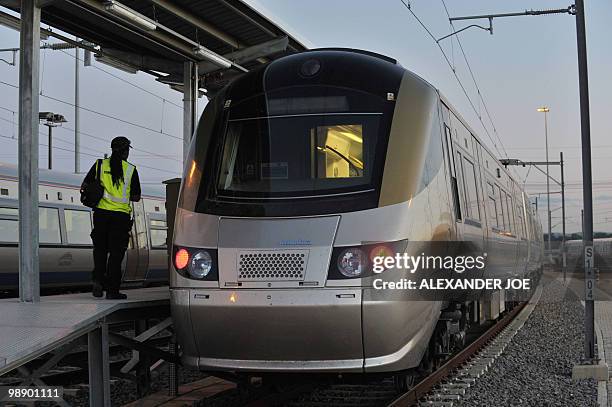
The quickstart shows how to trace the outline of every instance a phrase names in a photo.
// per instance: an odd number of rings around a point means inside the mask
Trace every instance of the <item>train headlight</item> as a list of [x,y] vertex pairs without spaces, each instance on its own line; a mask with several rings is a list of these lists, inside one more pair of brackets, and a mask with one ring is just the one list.
[[175,258],[175,266],[177,270],[181,270],[183,269],[188,265],[189,261],[189,254],[187,250],[183,248],[176,251]]
[[210,272],[213,266],[213,261],[211,255],[206,251],[202,250],[196,252],[192,258],[189,267],[189,274],[192,278],[201,279],[207,276]]
[[340,273],[346,277],[359,277],[365,272],[368,264],[367,256],[364,251],[358,248],[349,248],[342,251],[338,257],[337,266]]

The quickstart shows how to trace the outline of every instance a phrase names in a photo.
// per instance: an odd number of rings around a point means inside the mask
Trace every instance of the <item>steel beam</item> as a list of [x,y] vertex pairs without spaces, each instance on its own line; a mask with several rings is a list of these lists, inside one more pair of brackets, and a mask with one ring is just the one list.
[[89,403],[90,407],[111,407],[110,384],[108,325],[103,323],[100,327],[88,333],[88,348],[89,382]]
[[39,197],[38,193],[39,123],[38,113],[39,109],[39,73],[40,51],[40,21],[41,11],[34,0],[22,0],[21,7],[20,62],[19,71],[19,146],[18,150],[19,196],[19,280],[20,301],[25,302],[39,302],[40,298],[39,253],[39,217],[38,209]]
[[184,63],[184,71],[183,82],[184,96],[183,100],[184,106],[183,131],[183,164],[185,164],[192,136],[196,125],[198,85],[198,65],[190,61]]
[[180,363],[180,359],[175,355],[157,348],[151,345],[145,344],[131,338],[125,337],[116,333],[111,332],[109,335],[112,342],[130,349],[138,351],[142,354],[147,354],[147,355],[173,363]]
[[234,48],[240,48],[244,46],[242,43],[232,36],[215,27],[197,16],[166,0],[149,0],[154,4],[162,8],[207,33],[230,46]]
[[150,70],[172,74],[183,74],[183,64],[179,62],[175,61],[152,57],[150,56],[137,54],[115,49],[102,48],[100,52],[101,54],[111,56],[111,57],[142,70]]
[[[150,356],[145,353],[141,354],[136,350],[132,353],[139,358],[136,374],[136,379],[137,393],[139,398],[143,397],[149,392],[151,388],[150,384],[151,380],[150,370],[151,362]],[[134,322],[135,326],[135,333],[137,336],[147,331],[147,320],[143,319],[139,319]]]
[[[255,60],[259,60],[267,56],[287,50],[289,40],[287,36],[284,36],[249,47],[245,48],[223,55],[223,57],[237,64],[241,64],[247,62]],[[199,73],[200,75],[219,70],[218,66],[210,62],[203,61],[198,64]]]
[[[75,47],[75,71],[74,98],[74,113],[75,117],[74,122],[74,170],[75,174],[80,174],[80,100],[79,81],[80,83],[79,74],[79,47]],[[78,42],[78,38],[75,38],[75,42],[79,43]]]

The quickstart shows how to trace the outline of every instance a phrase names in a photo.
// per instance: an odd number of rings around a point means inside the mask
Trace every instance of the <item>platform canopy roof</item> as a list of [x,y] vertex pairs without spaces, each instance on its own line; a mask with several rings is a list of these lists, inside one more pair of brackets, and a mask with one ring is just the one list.
[[[188,61],[197,61],[201,87],[213,91],[224,85],[230,79],[261,64],[280,57],[308,49],[305,45],[287,32],[279,25],[240,0],[38,0],[42,10],[41,21],[45,24],[83,39],[80,46],[95,53],[98,60],[128,71],[144,71],[156,76],[158,81],[179,87],[183,84],[183,62]],[[21,0],[0,0],[0,4],[19,12]],[[63,40],[72,41],[71,37]],[[11,17],[5,14],[4,19]]]

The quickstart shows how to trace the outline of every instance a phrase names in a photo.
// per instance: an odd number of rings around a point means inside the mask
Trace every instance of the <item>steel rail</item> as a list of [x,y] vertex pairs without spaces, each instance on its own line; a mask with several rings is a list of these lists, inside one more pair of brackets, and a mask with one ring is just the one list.
[[390,407],[408,407],[418,405],[420,399],[427,395],[433,388],[451,374],[455,370],[469,360],[495,337],[517,316],[522,309],[526,306],[527,302],[523,302],[516,306],[497,323],[491,327],[481,336],[449,360],[437,370],[414,386],[408,391],[400,396],[387,406]]

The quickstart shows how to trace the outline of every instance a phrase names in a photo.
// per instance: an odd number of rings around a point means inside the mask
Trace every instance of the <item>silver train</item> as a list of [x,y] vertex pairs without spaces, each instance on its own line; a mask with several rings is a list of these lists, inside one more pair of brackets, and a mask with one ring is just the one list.
[[[321,49],[283,57],[232,82],[208,103],[199,123],[184,170],[174,229],[170,281],[172,313],[185,364],[205,370],[222,370],[240,373],[309,372],[408,372],[445,353],[454,341],[462,338],[464,326],[497,318],[506,305],[503,291],[494,292],[487,300],[451,304],[446,301],[403,301],[372,299],[372,275],[367,266],[369,250],[381,244],[405,250],[406,242],[466,241],[495,260],[487,265],[487,274],[536,278],[542,269],[542,229],[525,193],[434,86],[384,56],[360,50]],[[446,318],[449,309],[462,311],[463,320],[458,332],[456,320]]]
[[[45,170],[39,170],[39,204],[40,278],[41,288],[80,286],[90,285],[93,267],[92,246],[90,235],[92,227],[92,210],[80,204],[80,194],[79,189],[84,176]],[[167,227],[166,221],[165,197],[161,186],[157,189],[143,186],[143,199],[133,205],[135,219],[123,267],[123,286],[156,284],[168,281],[167,247],[166,242]],[[12,291],[18,288],[18,174],[16,166],[0,163],[0,289]]]

